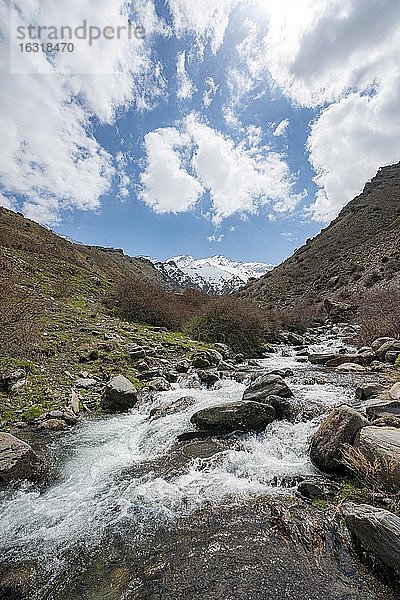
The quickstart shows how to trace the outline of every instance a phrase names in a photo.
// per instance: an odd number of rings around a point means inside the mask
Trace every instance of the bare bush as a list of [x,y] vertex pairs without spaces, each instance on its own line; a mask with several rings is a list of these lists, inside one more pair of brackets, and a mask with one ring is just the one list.
[[0,258],[0,344],[1,354],[5,356],[29,356],[33,353],[40,331],[40,306],[34,291],[19,284],[17,273],[5,258]]
[[265,311],[256,306],[253,302],[230,296],[223,296],[210,299],[197,316],[189,321],[186,326],[188,333],[200,341],[211,342],[219,342],[229,345],[233,350],[250,356],[259,350],[265,329],[266,317]]
[[400,289],[398,287],[366,292],[362,298],[363,302],[358,311],[356,322],[360,327],[358,335],[359,341],[363,344],[369,344],[379,337],[387,337],[400,338]]
[[172,330],[182,328],[185,321],[195,314],[201,304],[205,302],[206,294],[192,290],[187,290],[181,294],[174,293],[163,289],[146,280],[132,277],[120,281],[108,301],[108,306],[114,306],[119,314],[125,319],[149,324],[154,326],[165,327]]
[[322,303],[299,306],[295,308],[278,309],[268,311],[267,317],[268,327],[269,331],[275,331],[282,330],[303,333],[309,328],[316,325],[322,324],[326,318],[326,314]]

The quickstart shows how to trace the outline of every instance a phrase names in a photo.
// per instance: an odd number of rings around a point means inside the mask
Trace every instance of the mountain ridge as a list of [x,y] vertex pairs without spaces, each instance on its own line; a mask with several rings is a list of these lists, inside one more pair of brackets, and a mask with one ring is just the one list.
[[271,269],[273,265],[257,262],[235,261],[221,255],[216,255],[201,259],[197,259],[190,255],[180,255],[169,258],[165,261],[153,261],[154,266],[159,270],[170,285],[175,289],[192,288],[200,290],[213,295],[228,294],[238,290],[251,279],[259,277]]
[[329,296],[345,298],[357,293],[362,294],[368,289],[400,283],[399,267],[400,261],[400,162],[380,168],[375,177],[365,184],[363,191],[346,205],[335,219],[316,236],[310,239],[289,258],[255,282],[249,283],[238,293],[242,296],[252,299],[261,305],[271,308],[295,307],[302,304],[314,304]]

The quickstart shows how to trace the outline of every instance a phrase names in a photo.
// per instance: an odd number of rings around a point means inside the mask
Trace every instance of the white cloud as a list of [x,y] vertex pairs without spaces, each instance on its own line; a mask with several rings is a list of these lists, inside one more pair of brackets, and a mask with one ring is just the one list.
[[239,0],[201,0],[201,2],[195,2],[188,0],[168,0],[168,2],[173,19],[174,25],[174,31],[177,37],[182,37],[189,33],[193,34],[197,39],[198,46],[204,51],[204,45],[209,41],[212,53],[216,53],[222,44],[229,21],[230,13]]
[[333,104],[326,109],[312,127],[308,143],[310,154],[310,160],[317,175],[316,182],[320,188],[314,203],[310,208],[314,219],[327,221],[336,216],[339,209],[362,190],[364,183],[374,176],[379,167],[400,160],[400,112],[399,108],[400,96],[400,73],[391,88],[385,88],[373,97],[354,93],[339,102]]
[[215,83],[214,79],[211,77],[207,77],[205,81],[206,87],[206,89],[203,94],[203,105],[207,108],[210,106],[217,91],[219,87],[219,85]]
[[[43,53],[32,53],[23,55],[19,66],[26,74],[7,75],[8,61],[5,50],[10,39],[7,24],[9,20],[2,7],[3,39],[1,54],[3,84],[0,105],[0,126],[2,133],[3,150],[0,165],[0,188],[5,192],[23,197],[22,210],[30,217],[49,224],[57,222],[60,210],[66,208],[97,210],[101,197],[110,190],[115,174],[115,167],[112,157],[92,135],[91,119],[97,119],[105,123],[113,123],[116,111],[135,102],[143,108],[156,96],[163,84],[159,68],[152,65],[148,43],[135,40],[114,44],[103,40],[92,53],[86,45],[68,57],[60,53],[52,65]],[[39,4],[17,2],[20,12],[12,7],[14,23],[42,22],[38,15],[46,13],[46,23],[63,24],[80,23],[84,20],[126,24],[125,2],[121,0],[92,0],[83,4],[78,0],[72,0],[66,4],[55,3],[50,0],[41,0]],[[152,1],[144,0],[140,9],[149,37],[161,27],[156,18]],[[100,67],[108,74],[96,75]],[[49,75],[37,74],[46,70]]]
[[224,239],[224,234],[221,234],[219,235],[214,234],[207,237],[207,241],[219,243]]
[[155,212],[160,213],[172,212],[176,213],[186,211],[192,208],[202,193],[202,187],[198,181],[186,171],[183,166],[185,150],[190,143],[188,136],[180,133],[176,128],[164,128],[145,134],[145,148],[147,156],[147,163],[145,171],[141,176],[141,181],[143,188],[141,195],[142,200],[152,207]]
[[273,133],[274,137],[279,137],[285,135],[288,127],[289,125],[289,119],[286,118],[281,121],[280,122],[276,127]]
[[122,200],[129,196],[129,192],[131,185],[131,179],[128,175],[126,171],[127,167],[127,157],[123,152],[118,152],[115,157],[115,161],[117,166],[116,173],[119,178],[119,196]]
[[193,83],[188,76],[185,66],[186,56],[186,51],[181,51],[183,52],[178,53],[177,60],[177,82],[178,80],[177,98],[181,100],[187,100],[191,98],[196,89]]
[[272,91],[275,84],[297,106],[323,109],[313,122],[308,142],[309,160],[316,173],[316,182],[319,189],[310,211],[314,218],[324,221],[336,216],[341,207],[360,191],[367,180],[374,176],[378,167],[400,160],[399,132],[400,104],[399,66],[400,62],[400,3],[396,0],[383,0],[376,2],[361,0],[278,0],[252,0],[253,12],[249,12],[246,36],[237,44],[237,61],[230,85],[237,97],[241,89],[245,95],[263,81]]
[[3,207],[11,210],[15,210],[16,206],[16,205],[15,201],[11,198],[6,197],[4,194],[0,193],[0,207]]
[[[293,193],[293,180],[287,165],[282,156],[263,147],[248,148],[246,143],[237,144],[229,137],[201,122],[196,114],[191,113],[180,126],[181,131],[175,128],[160,129],[146,135],[146,146],[148,161],[146,170],[142,177],[143,190],[142,198],[158,212],[178,212],[187,210],[195,204],[202,191],[207,190],[210,194],[213,221],[218,225],[223,219],[238,213],[256,213],[263,205],[270,205],[275,212],[284,212],[293,209],[303,196]],[[190,149],[190,156],[182,154],[182,148]],[[192,176],[186,171],[189,163],[194,171]]]

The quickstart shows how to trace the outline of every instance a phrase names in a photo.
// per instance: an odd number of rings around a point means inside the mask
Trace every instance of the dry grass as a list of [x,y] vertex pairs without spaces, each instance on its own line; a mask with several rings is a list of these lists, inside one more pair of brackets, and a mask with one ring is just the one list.
[[372,462],[366,458],[364,454],[359,450],[350,445],[346,445],[342,452],[343,461],[344,465],[369,487],[375,490],[397,494],[400,492],[398,475],[399,466],[397,461],[393,459],[377,459]]

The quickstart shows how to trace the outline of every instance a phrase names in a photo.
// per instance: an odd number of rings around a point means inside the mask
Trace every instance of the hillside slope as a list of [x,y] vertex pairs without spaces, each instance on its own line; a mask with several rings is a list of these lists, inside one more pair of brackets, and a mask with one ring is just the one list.
[[[18,214],[0,208],[0,430],[13,422],[30,422],[45,413],[68,405],[71,395],[71,389],[79,378],[91,378],[96,382],[88,388],[79,389],[80,400],[91,410],[95,410],[105,383],[114,375],[123,374],[138,388],[153,378],[173,371],[175,362],[183,358],[190,358],[193,352],[207,349],[206,345],[190,339],[182,333],[140,323],[129,322],[119,317],[105,301],[116,280],[133,275],[151,283],[167,286],[161,275],[149,261],[127,257],[119,250],[85,246],[72,243]],[[22,370],[23,378],[16,380],[16,389],[9,389],[14,375]],[[9,344],[15,333],[17,340]]]
[[161,273],[155,268],[149,260],[127,256],[119,249],[90,246],[74,243],[57,235],[50,230],[24,217],[20,214],[0,207],[0,248],[12,250],[15,255],[28,253],[30,266],[35,265],[42,269],[46,262],[49,275],[53,275],[60,282],[63,274],[68,279],[80,271],[102,279],[105,284],[114,282],[118,278],[123,278],[132,275],[147,279],[166,288],[167,284]]
[[328,296],[343,296],[378,286],[386,286],[392,282],[399,282],[400,276],[400,163],[380,169],[375,177],[365,185],[363,192],[344,207],[337,218],[315,238],[309,240],[287,260],[255,282],[251,282],[241,290],[240,295],[251,298],[261,305],[269,307],[293,307],[297,305],[317,302]]

